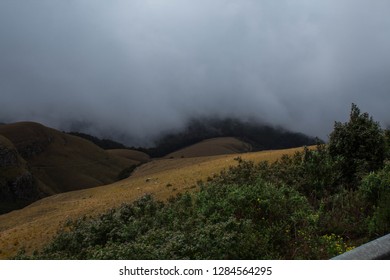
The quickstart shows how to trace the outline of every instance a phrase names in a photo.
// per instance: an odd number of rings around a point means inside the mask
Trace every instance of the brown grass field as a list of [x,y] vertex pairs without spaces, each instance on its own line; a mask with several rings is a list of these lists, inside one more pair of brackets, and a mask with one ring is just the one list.
[[150,156],[147,154],[139,151],[128,149],[110,149],[105,151],[107,152],[111,155],[122,157],[132,161],[135,164],[145,163],[149,161],[150,161]]
[[226,155],[190,158],[164,159],[154,160],[137,168],[131,177],[108,185],[54,195],[35,202],[23,209],[11,212],[0,216],[0,259],[12,258],[22,247],[28,253],[41,249],[61,228],[68,219],[76,219],[85,215],[94,216],[102,213],[111,208],[117,207],[124,203],[130,203],[147,193],[152,194],[159,200],[164,200],[180,192],[191,191],[197,191],[197,181],[204,180],[237,163],[234,159],[238,156],[244,159],[257,162],[262,161],[275,161],[284,154],[292,154],[302,148]]

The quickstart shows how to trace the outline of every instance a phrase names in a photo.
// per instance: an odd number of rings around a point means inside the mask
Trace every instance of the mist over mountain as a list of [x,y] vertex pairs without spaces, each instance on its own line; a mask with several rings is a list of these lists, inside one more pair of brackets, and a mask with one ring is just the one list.
[[253,119],[257,121],[318,137],[326,140],[335,120],[346,121],[351,102],[356,103],[364,111],[368,111],[381,123],[390,124],[388,109],[390,104],[390,72],[389,1],[307,0],[288,1],[222,0],[209,1],[171,0],[162,1],[144,0],[125,1],[77,0],[62,1],[58,0],[20,1],[2,0],[0,4],[0,91],[1,99],[0,122],[35,121],[66,131],[78,131],[123,142],[128,145],[151,145],[164,131],[181,131],[189,120],[212,116],[223,118]]
[[151,156],[158,157],[164,156],[172,152],[210,138],[227,137],[234,137],[247,143],[251,146],[253,151],[277,149],[283,149],[308,145],[314,145],[322,140],[299,133],[288,131],[280,127],[274,127],[253,121],[242,121],[238,119],[228,118],[224,119],[214,118],[204,118],[202,119],[193,119],[189,121],[184,130],[164,134],[159,137],[153,147],[146,150]]
[[109,139],[101,139],[95,136],[78,132],[67,132],[69,134],[86,139],[103,149],[129,149],[141,151],[153,157],[162,157],[178,150],[198,143],[205,140],[209,140],[213,138],[218,138],[231,137],[241,141],[249,146],[251,151],[271,150],[313,145],[324,142],[320,139],[300,133],[289,131],[281,127],[276,127],[257,122],[253,120],[242,121],[241,119],[227,118],[222,119],[215,117],[207,117],[209,118],[191,119],[186,123],[185,127],[179,130],[168,130],[162,133],[157,137],[152,146],[147,146],[129,147],[116,141]]

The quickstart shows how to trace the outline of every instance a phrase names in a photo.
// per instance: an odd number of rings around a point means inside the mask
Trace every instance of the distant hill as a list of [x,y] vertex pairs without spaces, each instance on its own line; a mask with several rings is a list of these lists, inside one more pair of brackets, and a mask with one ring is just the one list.
[[[8,162],[7,155],[14,154],[14,158],[19,162],[14,161],[14,166],[18,167],[16,173],[24,174],[28,165],[28,171],[33,177],[39,197],[70,191],[93,187],[114,182],[117,178],[119,173],[124,169],[134,165],[134,161],[130,160],[126,158],[114,155],[100,148],[91,142],[76,136],[69,135],[33,122],[22,122],[18,123],[10,124],[0,126],[0,132],[3,151],[0,155],[0,161]],[[12,173],[9,168],[3,164],[0,168],[0,171],[10,177]],[[34,200],[36,195],[35,192],[28,200]]]
[[126,149],[129,147],[127,147],[123,144],[110,139],[101,139],[92,135],[80,132],[66,132],[71,135],[80,137],[90,141],[101,148],[106,150],[109,149]]
[[[86,133],[78,132],[64,132],[66,133],[75,136],[80,137],[92,142],[93,143],[101,148],[105,150],[129,150],[138,151],[149,157],[149,150],[148,148],[138,147],[134,147],[132,146],[130,147],[123,144],[114,140],[105,138],[102,139],[92,135]],[[120,151],[119,154],[121,154]]]
[[219,137],[233,137],[252,145],[253,150],[257,151],[275,149],[283,149],[316,144],[317,139],[300,133],[292,132],[282,128],[274,127],[256,122],[244,121],[237,119],[230,118],[226,119],[210,118],[196,119],[190,121],[184,130],[177,132],[163,135],[157,140],[154,148],[148,149],[147,153],[153,157],[162,157],[178,150],[189,146],[204,140]]
[[139,164],[148,162],[150,160],[150,156],[147,154],[140,151],[129,149],[108,149],[110,150],[106,150],[109,154],[121,157],[134,161],[135,164]]
[[243,153],[252,151],[252,145],[249,144],[232,137],[218,137],[220,138],[215,138],[204,140],[200,142],[166,155],[165,158],[185,158],[205,156],[221,155],[226,154]]

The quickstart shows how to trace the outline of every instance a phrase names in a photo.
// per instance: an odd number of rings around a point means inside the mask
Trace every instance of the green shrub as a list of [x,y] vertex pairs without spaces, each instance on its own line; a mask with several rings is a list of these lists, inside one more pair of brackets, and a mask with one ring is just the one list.
[[373,172],[366,176],[362,181],[362,183],[359,189],[365,199],[372,207],[372,211],[370,212],[369,229],[371,236],[380,236],[390,232],[390,165],[388,161],[382,170],[375,172]]
[[367,200],[374,205],[377,206],[382,197],[385,193],[390,192],[390,162],[387,162],[382,170],[376,172],[372,172],[363,178],[361,186],[359,188],[362,193]]
[[[255,183],[243,185],[231,184],[217,184],[213,183],[203,186],[200,192],[192,195],[187,193],[170,199],[167,203],[156,202],[151,196],[146,196],[130,205],[125,205],[116,210],[112,210],[95,219],[87,218],[72,222],[55,238],[53,242],[33,258],[46,259],[189,259],[273,259],[316,258],[320,256],[312,249],[320,246],[317,236],[318,216],[308,203],[307,199],[294,189],[283,185],[279,186],[258,179]],[[311,237],[310,241],[303,239],[301,233]]]
[[382,168],[385,157],[385,140],[384,133],[379,124],[372,119],[367,113],[360,113],[360,109],[354,104],[352,106],[349,121],[345,123],[335,122],[334,129],[329,138],[329,152],[331,156],[339,161],[344,181],[352,187],[356,186],[356,182],[367,173]]

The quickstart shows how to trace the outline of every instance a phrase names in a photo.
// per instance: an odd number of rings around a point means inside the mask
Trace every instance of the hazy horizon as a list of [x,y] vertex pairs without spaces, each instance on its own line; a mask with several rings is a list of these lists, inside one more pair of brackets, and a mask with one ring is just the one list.
[[38,1],[16,0],[1,0],[0,5],[0,88],[1,100],[0,121],[11,122],[24,120],[35,121],[63,130],[81,127],[83,132],[116,139],[132,139],[130,144],[148,143],[163,131],[180,128],[191,118],[210,116],[251,119],[325,139],[332,129],[335,121],[347,121],[351,103],[356,103],[362,111],[367,112],[384,126],[390,124],[389,106],[390,102],[390,36],[389,1],[307,0],[288,1],[234,0],[197,1],[183,0],[115,0],[111,1],[93,0],[42,0]]

